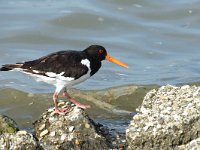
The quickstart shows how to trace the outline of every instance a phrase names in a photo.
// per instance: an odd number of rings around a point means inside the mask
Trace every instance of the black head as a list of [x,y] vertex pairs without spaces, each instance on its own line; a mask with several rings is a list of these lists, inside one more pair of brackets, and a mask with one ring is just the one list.
[[106,50],[103,46],[97,45],[92,45],[90,46],[83,51],[84,52],[85,52],[88,57],[88,59],[90,59],[93,63],[94,64],[99,65],[99,67],[101,66],[101,62],[102,60],[106,60],[116,64],[123,67],[127,68],[129,67],[125,64],[116,59],[109,55],[108,55]]
[[86,53],[90,58],[91,59],[100,61],[105,60],[106,56],[107,56],[107,52],[105,48],[103,46],[97,45],[92,45],[90,46],[83,51],[86,52]]

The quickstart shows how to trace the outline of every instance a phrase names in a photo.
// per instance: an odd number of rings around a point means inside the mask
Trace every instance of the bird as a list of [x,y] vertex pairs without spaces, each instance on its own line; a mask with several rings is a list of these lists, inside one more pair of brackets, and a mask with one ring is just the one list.
[[107,50],[103,46],[99,45],[92,45],[81,51],[73,50],[58,51],[31,61],[27,61],[20,63],[10,64],[6,64],[1,66],[0,71],[19,71],[32,76],[38,81],[42,81],[55,86],[55,91],[53,95],[54,107],[54,113],[61,114],[67,111],[68,108],[58,108],[58,97],[61,92],[63,92],[63,94],[70,102],[74,104],[78,107],[84,109],[90,108],[90,105],[84,105],[78,102],[70,96],[67,90],[73,86],[82,82],[86,80],[92,76],[100,69],[102,64],[101,61],[105,60],[109,61],[123,67],[128,68],[128,65],[125,64],[107,54]]

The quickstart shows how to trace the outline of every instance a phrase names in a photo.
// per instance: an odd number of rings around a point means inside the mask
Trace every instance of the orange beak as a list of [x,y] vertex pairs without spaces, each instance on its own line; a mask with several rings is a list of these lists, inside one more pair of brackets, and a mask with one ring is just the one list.
[[105,59],[106,60],[107,60],[118,65],[123,67],[127,68],[129,67],[125,64],[112,57],[109,55],[107,55]]

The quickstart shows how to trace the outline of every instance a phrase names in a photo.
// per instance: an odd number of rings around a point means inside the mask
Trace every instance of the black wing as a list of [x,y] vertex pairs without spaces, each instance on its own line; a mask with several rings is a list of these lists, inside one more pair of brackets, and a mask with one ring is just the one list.
[[52,72],[58,74],[62,72],[64,72],[64,75],[62,76],[68,77],[72,77],[76,79],[80,78],[80,77],[88,72],[88,70],[87,66],[83,65],[81,62],[81,60],[86,58],[86,55],[85,57],[84,52],[76,51],[58,51],[60,52],[53,53],[43,57],[36,60],[25,62],[21,68],[25,70],[26,72],[30,72],[36,74],[40,74],[48,76],[44,73],[48,72]]

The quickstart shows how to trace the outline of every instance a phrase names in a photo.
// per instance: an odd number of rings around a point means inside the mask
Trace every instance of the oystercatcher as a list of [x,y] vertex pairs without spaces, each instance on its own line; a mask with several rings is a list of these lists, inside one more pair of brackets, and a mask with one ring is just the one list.
[[59,51],[40,58],[32,61],[27,61],[23,63],[7,64],[3,65],[0,69],[2,71],[9,71],[13,70],[18,71],[34,76],[37,81],[43,81],[49,84],[56,86],[56,89],[53,95],[53,97],[55,108],[55,113],[61,114],[67,110],[67,108],[59,109],[58,106],[58,96],[61,91],[63,91],[63,95],[78,107],[85,109],[91,107],[88,105],[82,105],[72,98],[71,98],[67,92],[67,88],[69,88],[74,85],[75,85],[84,81],[96,73],[100,69],[102,60],[107,60],[123,67],[128,68],[128,66],[107,54],[106,50],[103,46],[97,45],[92,45],[82,51],[76,51],[72,50],[64,51]]

